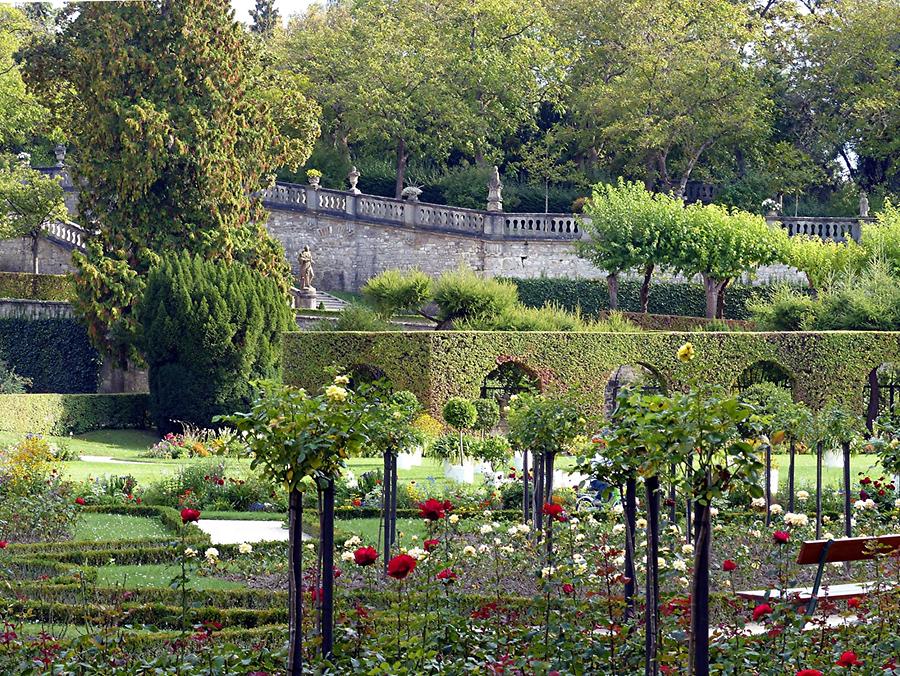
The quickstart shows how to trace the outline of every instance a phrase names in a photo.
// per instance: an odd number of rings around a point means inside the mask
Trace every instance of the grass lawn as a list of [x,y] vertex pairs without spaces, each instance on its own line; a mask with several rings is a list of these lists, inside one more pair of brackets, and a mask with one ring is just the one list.
[[[96,569],[98,574],[97,586],[120,586],[126,589],[151,588],[165,588],[170,586],[174,578],[180,575],[180,566],[173,564],[146,564],[142,565],[113,565],[101,566]],[[211,577],[201,577],[191,572],[189,589],[200,590],[215,590],[242,589],[244,585],[234,582]]]
[[150,518],[126,515],[91,513],[83,513],[79,519],[74,532],[74,540],[79,541],[99,541],[150,538],[164,538],[171,535],[158,520]]
[[[378,541],[380,519],[376,517],[335,521],[336,529],[359,536],[365,545],[375,545]],[[397,531],[402,543],[410,546],[414,546],[409,538],[414,535],[419,538],[419,547],[426,534],[425,522],[421,519],[399,518],[397,522]]]

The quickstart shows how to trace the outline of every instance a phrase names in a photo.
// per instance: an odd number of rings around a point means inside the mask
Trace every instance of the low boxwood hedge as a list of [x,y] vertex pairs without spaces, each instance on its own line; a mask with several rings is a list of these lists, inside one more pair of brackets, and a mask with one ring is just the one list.
[[0,431],[23,433],[36,433],[60,436],[83,433],[105,428],[118,429],[146,428],[148,424],[147,412],[148,394],[10,394],[0,396]]
[[75,295],[73,282],[70,275],[60,275],[38,274],[15,272],[0,272],[0,298],[52,301],[72,301]]

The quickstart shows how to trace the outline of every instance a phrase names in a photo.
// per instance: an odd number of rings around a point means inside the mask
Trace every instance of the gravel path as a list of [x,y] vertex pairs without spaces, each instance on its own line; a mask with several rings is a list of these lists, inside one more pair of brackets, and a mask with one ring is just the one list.
[[[197,524],[201,530],[209,534],[212,544],[228,544],[255,543],[269,541],[287,541],[289,538],[287,529],[282,527],[281,521],[264,521],[201,519]],[[303,540],[313,539],[309,535],[304,533]]]

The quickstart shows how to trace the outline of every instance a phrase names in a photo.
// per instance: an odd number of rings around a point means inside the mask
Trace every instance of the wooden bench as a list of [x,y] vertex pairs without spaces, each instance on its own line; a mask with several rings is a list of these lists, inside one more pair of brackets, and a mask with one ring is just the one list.
[[[785,596],[799,603],[807,603],[807,615],[814,613],[819,598],[825,563],[860,561],[873,559],[879,556],[900,551],[900,535],[883,535],[885,536],[847,538],[835,540],[824,540],[808,541],[803,543],[798,554],[797,563],[801,565],[818,564],[813,587],[791,588],[785,590]],[[876,582],[825,585],[822,596],[831,600],[839,600],[865,596],[875,588]],[[770,599],[779,599],[783,593],[779,590],[736,591],[738,597],[764,602]]]

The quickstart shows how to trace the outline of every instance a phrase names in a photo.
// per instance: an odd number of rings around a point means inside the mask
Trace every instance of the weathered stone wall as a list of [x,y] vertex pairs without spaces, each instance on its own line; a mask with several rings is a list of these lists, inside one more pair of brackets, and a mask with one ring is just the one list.
[[[32,255],[30,238],[19,238],[17,239],[0,240],[0,271],[7,272],[32,272]],[[64,274],[72,271],[71,250],[43,239],[39,243],[39,271],[44,274]]]
[[0,318],[9,319],[41,320],[56,319],[68,319],[74,317],[74,310],[68,302],[9,299],[0,299]]

